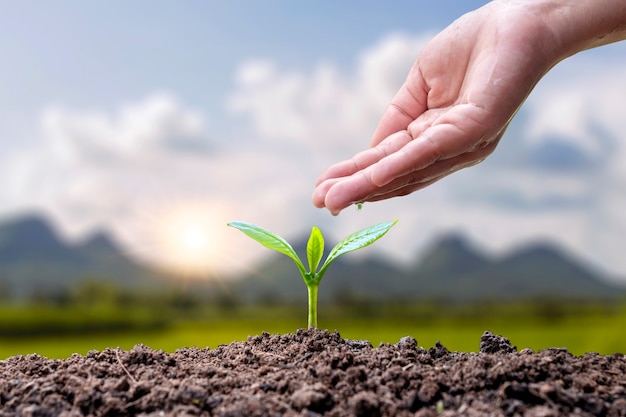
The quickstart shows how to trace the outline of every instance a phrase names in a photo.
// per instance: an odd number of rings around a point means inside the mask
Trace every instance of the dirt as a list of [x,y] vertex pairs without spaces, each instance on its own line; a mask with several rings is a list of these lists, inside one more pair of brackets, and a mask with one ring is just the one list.
[[302,329],[293,334],[279,335],[264,334],[212,349],[184,348],[170,354],[139,345],[130,350],[112,349],[90,352],[84,356],[76,354],[65,360],[48,359],[37,355],[15,356],[0,362],[0,416],[61,417],[96,416],[380,416],[527,416],[544,417],[570,415],[581,416],[626,416],[626,358],[623,354],[574,356],[564,349],[550,349],[534,352],[529,349],[517,350],[506,338],[485,332],[480,339],[478,353],[451,352],[439,343],[428,349],[420,348],[414,338],[405,337],[395,344],[383,344],[375,348],[367,341],[344,340],[338,333],[312,329]]

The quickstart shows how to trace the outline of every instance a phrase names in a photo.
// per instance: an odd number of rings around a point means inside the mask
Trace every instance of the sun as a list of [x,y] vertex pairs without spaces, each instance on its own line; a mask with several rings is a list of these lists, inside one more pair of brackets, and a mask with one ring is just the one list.
[[187,251],[191,253],[198,252],[207,252],[211,245],[211,241],[204,231],[193,225],[191,225],[185,229],[181,230],[181,241],[183,248]]
[[225,253],[228,249],[224,211],[214,206],[209,206],[189,205],[178,205],[167,210],[159,219],[157,229],[158,251],[161,264],[171,271],[193,277],[204,277],[217,271],[226,255]]

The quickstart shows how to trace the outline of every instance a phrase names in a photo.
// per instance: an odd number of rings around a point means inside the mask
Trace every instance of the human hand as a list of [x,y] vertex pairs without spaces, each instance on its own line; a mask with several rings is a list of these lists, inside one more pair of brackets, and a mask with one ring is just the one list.
[[456,171],[480,162],[493,151],[512,117],[541,77],[559,60],[556,37],[541,15],[524,7],[512,6],[505,2],[493,2],[460,18],[437,36],[423,49],[404,83],[385,112],[373,136],[370,148],[329,168],[318,178],[313,196],[313,204],[318,207],[325,207],[334,215],[353,203],[375,201],[408,194],[425,187]]

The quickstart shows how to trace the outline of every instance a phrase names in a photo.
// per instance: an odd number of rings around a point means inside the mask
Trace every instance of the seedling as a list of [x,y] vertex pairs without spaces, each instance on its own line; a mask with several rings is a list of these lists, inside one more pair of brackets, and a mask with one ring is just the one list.
[[291,245],[281,237],[270,231],[250,223],[234,221],[227,224],[241,231],[267,248],[275,250],[287,256],[293,260],[302,276],[308,292],[308,327],[317,327],[317,298],[319,285],[330,264],[341,255],[369,246],[388,232],[390,228],[396,224],[398,220],[391,222],[381,223],[359,231],[348,236],[340,242],[331,250],[323,264],[319,267],[324,251],[324,238],[319,228],[313,226],[308,240],[306,249],[309,267],[308,272],[304,265]]

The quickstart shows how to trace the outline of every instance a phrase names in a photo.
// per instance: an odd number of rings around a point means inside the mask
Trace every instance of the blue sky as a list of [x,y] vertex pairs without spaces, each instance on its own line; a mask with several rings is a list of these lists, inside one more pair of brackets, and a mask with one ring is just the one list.
[[331,241],[375,222],[401,218],[391,234],[361,256],[379,253],[407,263],[417,258],[421,249],[441,233],[461,231],[480,248],[496,256],[537,240],[550,240],[598,269],[626,280],[626,214],[626,118],[623,99],[626,88],[626,43],[617,44],[580,54],[558,65],[536,88],[512,124],[495,153],[481,165],[463,171],[409,197],[364,206],[363,211],[347,210],[336,218],[309,203],[315,179],[324,168],[364,148],[381,113],[425,43],[456,18],[486,2],[470,1],[345,1],[302,2],[280,1],[17,2],[0,4],[0,80],[2,87],[0,98],[0,219],[29,211],[43,212],[56,222],[61,233],[75,240],[104,227],[133,254],[153,261],[214,270],[242,268],[266,253],[223,224],[233,219],[255,222],[290,238],[303,234],[317,224]]

